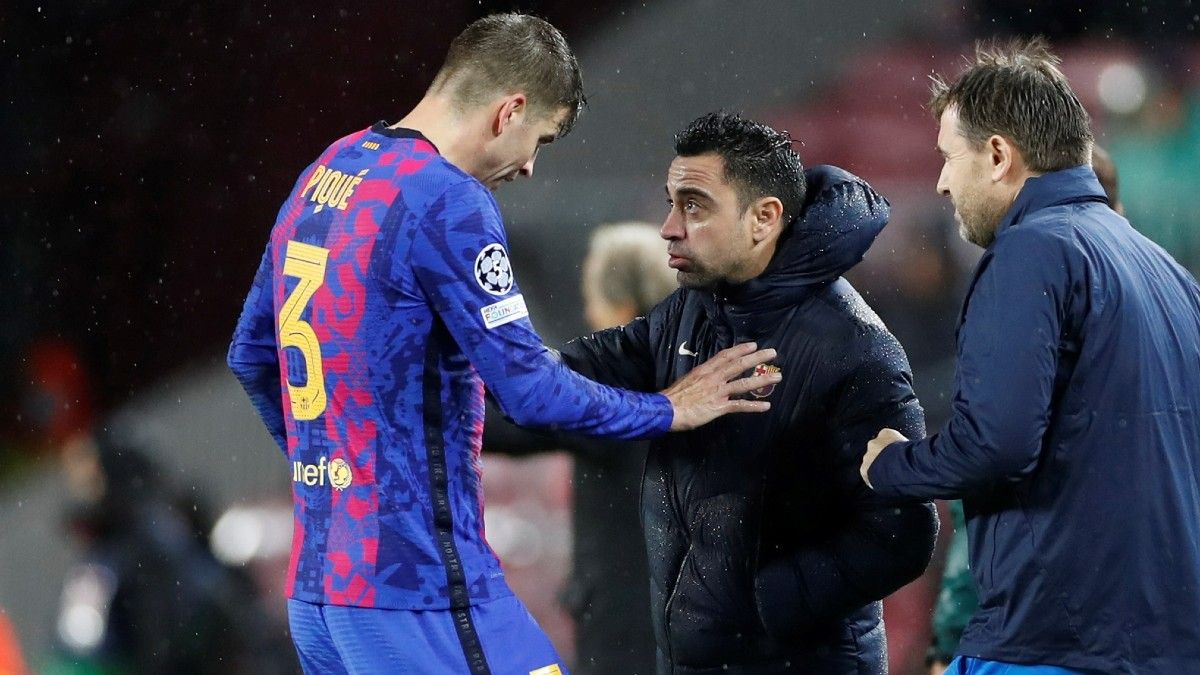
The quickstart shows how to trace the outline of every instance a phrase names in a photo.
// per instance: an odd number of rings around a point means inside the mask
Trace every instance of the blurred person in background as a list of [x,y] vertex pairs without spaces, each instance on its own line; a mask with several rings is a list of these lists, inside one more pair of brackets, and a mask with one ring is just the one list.
[[[941,589],[933,613],[933,641],[928,656],[931,675],[942,675],[953,658],[964,630],[978,607],[978,595],[970,573],[965,514],[961,500],[948,502],[954,534],[946,553]],[[1124,214],[1119,198],[1117,169],[1107,152],[1100,145],[1093,145],[1092,166],[1113,210],[1119,214]],[[929,415],[928,420],[933,424],[933,418]],[[943,420],[938,420],[939,427]]]
[[1151,85],[1139,114],[1118,120],[1112,125],[1121,133],[1110,133],[1110,146],[1114,159],[1121,164],[1126,180],[1128,217],[1140,231],[1164,247],[1196,274],[1200,269],[1200,230],[1195,223],[1200,211],[1200,192],[1194,188],[1200,181],[1200,91],[1195,87],[1200,81],[1200,49],[1194,49],[1190,55],[1181,50],[1171,54],[1174,67],[1146,72]]
[[25,359],[27,380],[22,392],[21,409],[17,417],[23,424],[22,452],[27,455],[14,460],[18,462],[54,454],[71,439],[90,430],[93,420],[92,383],[79,346],[67,340],[43,335],[28,346]]
[[295,662],[282,638],[283,627],[270,620],[247,576],[216,561],[207,542],[210,525],[194,494],[176,494],[146,451],[112,430],[96,436],[78,436],[63,449],[63,462],[73,504],[69,527],[84,551],[64,580],[56,628],[57,644],[48,671],[55,673],[145,673],[149,674],[218,673],[285,673],[295,668]]
[[[695,675],[725,673],[885,674],[888,667],[880,599],[922,574],[933,551],[937,523],[930,503],[896,508],[873,499],[855,475],[863,445],[883,420],[923,435],[923,419],[902,348],[842,274],[858,263],[889,218],[890,205],[860,179],[832,166],[804,169],[788,135],[734,114],[714,113],[699,118],[678,134],[666,184],[669,212],[660,230],[681,288],[640,319],[568,343],[561,353],[568,366],[606,383],[650,392],[699,365],[728,345],[747,339],[776,348],[778,356],[757,369],[764,384],[749,395],[774,403],[769,415],[726,418],[699,430],[652,443],[642,483],[641,506],[650,566],[652,612],[659,674]],[[786,375],[781,385],[765,378],[771,371]]]
[[1110,155],[1103,147],[1093,144],[1092,160],[1091,164],[1099,182],[1108,200],[1110,208],[1120,215],[1124,216],[1125,210],[1120,198],[1119,179],[1117,168]]
[[279,214],[228,351],[228,362],[290,464],[296,521],[288,583],[289,623],[304,670],[325,673],[371,670],[418,672],[552,672],[561,668],[559,655],[505,581],[499,561],[484,538],[479,461],[484,383],[505,414],[518,423],[622,439],[646,438],[696,428],[729,412],[764,412],[769,403],[734,399],[765,381],[740,375],[775,355],[750,343],[732,347],[695,372],[650,394],[602,386],[569,370],[546,348],[531,324],[506,251],[507,238],[492,191],[520,176],[531,176],[539,149],[570,131],[584,103],[579,65],[560,32],[541,18],[500,13],[475,21],[453,40],[442,68],[420,102],[396,124],[381,122],[336,141],[303,171]]
[[[645,549],[639,519],[639,488],[648,447],[646,443],[603,441],[567,435],[551,436],[529,432],[505,422],[490,404],[483,442],[484,450],[515,454],[566,449],[573,459],[572,571],[562,598],[576,625],[576,662],[571,671],[581,675],[647,675],[654,672],[654,636],[650,621],[650,601]],[[600,226],[593,235],[583,264],[582,287],[585,319],[593,331],[623,325],[643,315],[677,288],[674,271],[666,265],[666,245],[653,224],[630,222]]]
[[16,633],[3,608],[0,608],[0,675],[27,675],[28,671]]
[[939,433],[915,442],[886,427],[868,444],[861,468],[862,479],[880,496],[895,499],[964,499],[972,574],[979,592],[979,607],[966,628],[948,672],[984,675],[995,673],[1200,673],[1200,464],[1195,453],[1200,441],[1200,289],[1189,273],[1112,209],[1090,163],[1093,141],[1089,118],[1044,40],[978,45],[973,63],[954,81],[935,80],[931,108],[939,122],[937,146],[945,161],[936,189],[951,198],[963,237],[984,249],[960,317],[953,416]]

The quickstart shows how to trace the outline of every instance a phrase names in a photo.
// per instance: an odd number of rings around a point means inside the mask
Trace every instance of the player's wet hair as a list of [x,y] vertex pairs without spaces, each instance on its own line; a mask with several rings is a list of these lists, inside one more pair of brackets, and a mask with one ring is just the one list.
[[946,109],[952,106],[956,109],[962,134],[977,147],[993,135],[1005,137],[1016,145],[1031,171],[1042,173],[1089,163],[1093,140],[1089,116],[1058,66],[1061,60],[1051,52],[1048,43],[1040,37],[1003,42],[977,42],[974,61],[951,83],[935,75],[931,88],[930,109],[938,121]]
[[745,209],[755,200],[768,196],[778,197],[783,206],[783,223],[790,223],[799,213],[805,196],[806,186],[803,167],[799,156],[792,146],[793,140],[788,134],[733,113],[713,112],[696,119],[675,136],[675,153],[686,158],[713,152],[723,158],[725,178],[737,189],[741,208]]
[[577,60],[560,31],[542,19],[525,14],[506,13],[487,16],[472,23],[451,42],[445,61],[431,87],[431,91],[439,91],[450,86],[458,102],[465,105],[479,105],[500,94],[525,93],[530,107],[537,115],[550,116],[565,108],[569,112],[559,127],[559,137],[569,132],[586,102],[583,91],[581,73]]

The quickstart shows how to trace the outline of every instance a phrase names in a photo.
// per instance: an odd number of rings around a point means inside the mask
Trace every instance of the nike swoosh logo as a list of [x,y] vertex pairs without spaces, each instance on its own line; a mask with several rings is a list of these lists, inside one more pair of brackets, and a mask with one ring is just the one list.
[[682,356],[687,356],[694,357],[698,355],[698,353],[687,349],[686,346],[687,342],[685,341],[681,343],[678,349],[678,354]]

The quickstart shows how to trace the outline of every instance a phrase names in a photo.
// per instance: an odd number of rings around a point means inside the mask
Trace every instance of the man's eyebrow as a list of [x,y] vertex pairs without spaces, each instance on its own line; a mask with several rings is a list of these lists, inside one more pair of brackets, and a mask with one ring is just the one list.
[[[674,193],[678,196],[694,196],[702,198],[709,201],[712,201],[712,195],[700,188],[692,186],[684,186],[677,189]],[[664,189],[667,193],[669,198],[671,196],[671,189],[664,184]]]

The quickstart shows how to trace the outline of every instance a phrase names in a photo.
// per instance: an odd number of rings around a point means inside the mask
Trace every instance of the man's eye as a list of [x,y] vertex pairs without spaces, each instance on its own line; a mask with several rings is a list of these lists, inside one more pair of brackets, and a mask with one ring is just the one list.
[[689,199],[685,203],[684,210],[688,212],[694,212],[699,209],[699,204],[694,200]]

